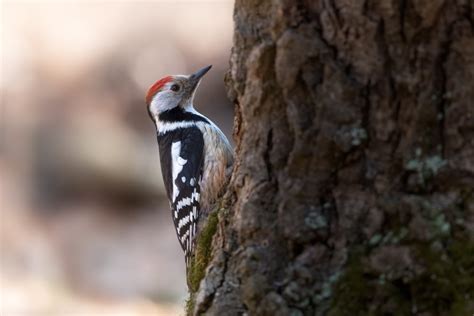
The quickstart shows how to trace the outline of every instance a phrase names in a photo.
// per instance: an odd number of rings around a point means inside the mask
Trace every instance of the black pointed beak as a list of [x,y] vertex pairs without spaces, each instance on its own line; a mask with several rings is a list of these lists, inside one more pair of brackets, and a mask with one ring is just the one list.
[[196,82],[197,83],[212,67],[212,65],[210,65],[203,68],[192,74],[191,75],[189,79]]

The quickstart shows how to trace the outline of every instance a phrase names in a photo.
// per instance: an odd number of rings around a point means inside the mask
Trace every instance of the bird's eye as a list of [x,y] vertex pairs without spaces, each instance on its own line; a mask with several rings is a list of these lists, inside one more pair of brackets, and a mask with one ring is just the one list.
[[174,84],[170,87],[171,90],[177,92],[175,91],[179,91],[180,87],[178,86],[180,85]]

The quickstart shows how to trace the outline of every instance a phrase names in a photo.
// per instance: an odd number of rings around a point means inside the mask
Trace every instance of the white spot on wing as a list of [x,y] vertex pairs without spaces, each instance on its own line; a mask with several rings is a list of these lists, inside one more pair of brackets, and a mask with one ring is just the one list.
[[200,195],[196,190],[195,188],[194,191],[191,196],[191,199],[194,201],[199,202]]
[[188,230],[190,234],[189,236],[188,243],[188,247],[189,251],[191,251],[192,235],[192,230],[190,228],[192,227],[189,227]]
[[181,179],[184,184],[186,181],[186,177],[184,176],[183,175]]

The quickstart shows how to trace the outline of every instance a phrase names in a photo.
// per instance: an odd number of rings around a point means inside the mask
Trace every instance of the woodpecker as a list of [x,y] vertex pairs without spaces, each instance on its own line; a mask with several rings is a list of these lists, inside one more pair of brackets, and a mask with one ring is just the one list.
[[159,80],[150,87],[146,96],[146,102],[149,115],[156,126],[162,174],[178,239],[185,255],[186,266],[188,267],[194,251],[195,241],[205,220],[217,198],[221,195],[229,176],[233,161],[232,147],[223,132],[208,118],[195,110],[193,103],[194,96],[201,78],[210,70],[211,65],[201,69],[190,75],[179,75],[167,76]]

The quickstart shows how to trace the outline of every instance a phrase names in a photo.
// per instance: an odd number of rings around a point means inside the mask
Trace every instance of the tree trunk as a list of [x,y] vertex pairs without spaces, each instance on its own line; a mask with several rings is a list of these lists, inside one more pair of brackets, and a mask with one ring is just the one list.
[[285,0],[263,1],[237,0],[234,13],[235,33],[227,84],[230,97],[236,105],[235,127],[236,163],[224,206],[218,215],[219,221],[207,272],[196,295],[194,314],[226,315],[469,315],[474,309],[474,17],[473,0],[372,0]]

